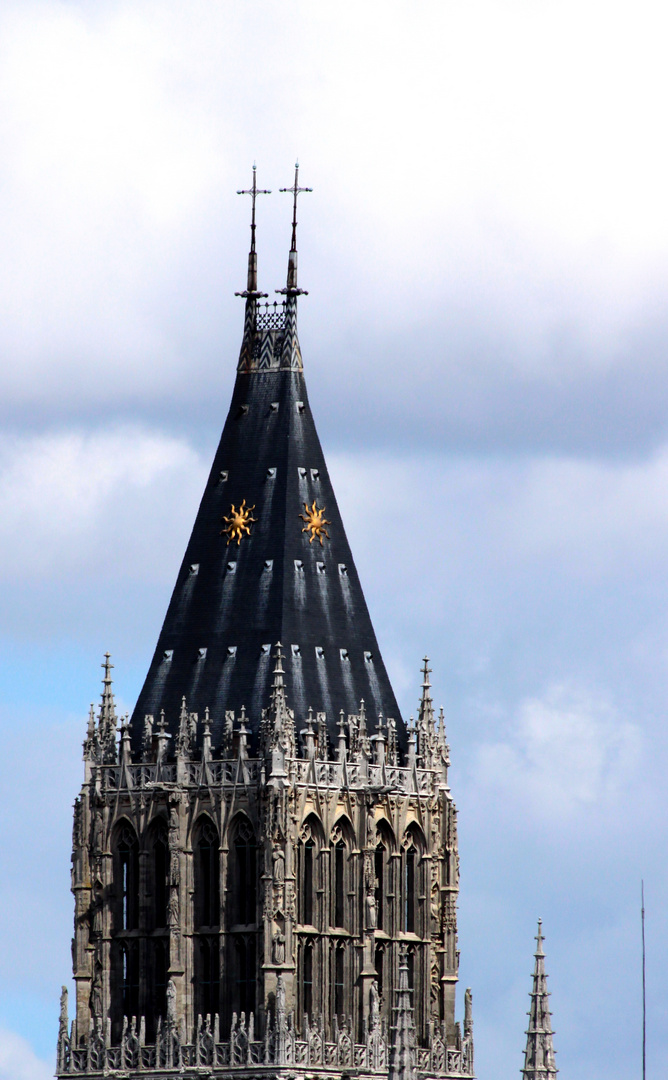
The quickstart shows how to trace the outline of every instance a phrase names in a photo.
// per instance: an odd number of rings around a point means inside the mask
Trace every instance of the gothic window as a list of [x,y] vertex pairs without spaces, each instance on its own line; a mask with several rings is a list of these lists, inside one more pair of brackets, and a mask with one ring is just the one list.
[[115,857],[115,877],[117,908],[116,929],[124,931],[137,929],[139,908],[138,897],[139,876],[138,855],[138,844],[136,834],[128,822],[124,822],[117,834]]
[[378,929],[384,929],[384,913],[385,877],[384,871],[386,850],[383,844],[379,843],[376,848],[374,858],[375,885],[376,916]]
[[336,845],[334,851],[334,877],[335,881],[334,896],[334,925],[337,927],[344,927],[344,922],[345,908],[344,904],[345,892],[345,884],[344,880],[345,872],[345,845],[342,839]]
[[249,822],[242,818],[237,825],[234,843],[233,875],[235,902],[234,922],[243,925],[255,924],[256,920],[256,882],[257,848],[254,834]]
[[404,928],[406,932],[414,932],[415,928],[415,872],[416,852],[413,844],[405,851],[405,878],[404,893],[405,911]]
[[168,875],[168,851],[166,835],[166,831],[163,825],[155,832],[151,855],[153,884],[153,929],[164,929],[167,925]]
[[239,1013],[244,1012],[247,1019],[251,1012],[255,1011],[256,976],[255,947],[255,935],[235,937],[236,967],[236,999]]
[[420,830],[415,826],[411,826],[410,830],[404,835],[402,858],[402,878],[403,928],[406,932],[419,933],[422,908],[420,903],[423,899],[421,886],[424,876],[424,864],[422,860],[422,855],[425,849],[424,839]]
[[138,942],[133,940],[125,942],[121,945],[121,992],[123,1016],[129,1019],[138,1015],[139,985]]
[[345,956],[343,946],[339,946],[335,949],[334,956],[334,1014],[340,1022],[345,1012],[344,962]]
[[195,869],[195,889],[196,897],[195,908],[197,925],[205,927],[219,926],[220,920],[219,880],[219,844],[217,831],[211,821],[204,819],[200,829],[196,850]]
[[303,1015],[313,1018],[313,943],[308,941],[304,944],[303,957],[303,971],[302,975],[303,997]]
[[315,845],[311,837],[302,846],[303,869],[302,870],[302,893],[303,903],[302,922],[309,925],[313,925],[313,887],[314,855]]
[[409,989],[414,990],[415,968],[415,953],[410,949],[407,956],[408,980]]
[[219,1012],[220,982],[219,943],[218,937],[200,936],[198,942],[198,970],[197,974],[198,1008],[198,1013],[204,1017],[208,1015],[212,1017]]
[[313,926],[319,925],[320,921],[318,888],[319,876],[319,862],[318,857],[324,837],[321,823],[315,815],[310,815],[304,823],[300,831],[300,841],[298,851],[298,876],[299,920],[302,924]]

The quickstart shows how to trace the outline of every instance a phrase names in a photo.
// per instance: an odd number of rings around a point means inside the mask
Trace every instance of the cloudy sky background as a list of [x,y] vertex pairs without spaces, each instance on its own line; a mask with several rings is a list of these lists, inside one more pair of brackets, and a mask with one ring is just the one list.
[[445,706],[453,758],[452,784],[460,810],[462,983],[473,988],[479,1077],[501,1080],[521,1068],[536,917],[544,918],[559,1068],[573,1080],[616,1080],[640,1073],[640,878],[646,878],[650,1075],[658,1075],[668,1047],[665,1002],[668,953],[666,822],[668,634],[668,289],[667,16],[658,2],[339,3],[100,0],[94,3],[0,0],[0,997],[0,1080],[45,1080],[53,1070],[60,984],[69,977],[71,804],[81,781],[80,749],[88,703],[98,696],[101,653],[112,651],[120,706],[131,710],[150,657],[227,408],[240,339],[249,207],[236,195],[257,159],[261,184],[277,192],[259,204],[260,285],[268,292],[283,284],[289,235],[289,201],[276,190],[290,182],[295,155],[313,192],[300,203],[300,335],[313,407],[384,655],[405,714],[416,708],[421,655],[431,655],[436,699]]

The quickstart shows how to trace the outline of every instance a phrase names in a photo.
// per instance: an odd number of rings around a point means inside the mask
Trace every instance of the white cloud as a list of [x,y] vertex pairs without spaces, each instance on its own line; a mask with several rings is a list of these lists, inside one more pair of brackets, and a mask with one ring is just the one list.
[[521,703],[515,717],[507,724],[505,739],[483,744],[476,750],[475,785],[486,801],[501,796],[530,811],[532,817],[558,825],[564,816],[606,808],[625,791],[635,778],[641,752],[641,733],[638,726],[618,716],[608,703],[573,687],[553,686],[540,698],[528,699]]
[[116,426],[90,433],[75,431],[0,439],[0,574],[8,580],[81,577],[92,571],[101,581],[120,576],[130,580],[134,573],[158,577],[194,518],[196,502],[204,482],[204,468],[197,454],[185,441],[141,428]]
[[52,1080],[53,1074],[53,1065],[38,1058],[26,1040],[13,1032],[0,1028],[0,1080]]

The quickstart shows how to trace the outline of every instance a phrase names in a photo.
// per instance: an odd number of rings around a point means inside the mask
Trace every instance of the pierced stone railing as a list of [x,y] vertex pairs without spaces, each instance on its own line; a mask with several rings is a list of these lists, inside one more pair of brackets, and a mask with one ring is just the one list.
[[[328,1041],[320,1023],[309,1024],[306,1018],[304,1033],[296,1033],[292,1016],[279,1015],[275,1023],[270,1024],[263,1040],[255,1040],[253,1013],[247,1026],[243,1012],[238,1020],[234,1015],[229,1040],[221,1042],[217,1040],[218,1017],[212,1027],[209,1019],[199,1023],[196,1041],[189,1043],[184,1042],[175,1023],[160,1024],[155,1044],[145,1045],[134,1020],[124,1023],[124,1033],[120,1046],[109,1046],[109,1033],[98,1028],[92,1031],[86,1047],[73,1047],[69,1036],[61,1034],[58,1046],[57,1077],[112,1075],[130,1077],[158,1072],[165,1077],[181,1075],[188,1069],[207,1069],[212,1072],[286,1066],[293,1070],[307,1070],[315,1067],[344,1071],[355,1070],[363,1074],[387,1075],[391,1053],[386,1026],[378,1021],[367,1034],[365,1044],[353,1043],[350,1020],[335,1031],[335,1041]],[[447,1047],[442,1031],[431,1031],[430,1046],[413,1050],[418,1077],[473,1078],[472,1041],[466,1038],[461,1049]]]
[[[385,788],[395,792],[409,794],[415,791],[426,796],[434,792],[437,775],[433,770],[351,762],[328,761],[294,758],[287,761],[286,766],[297,783],[329,788]],[[183,774],[186,786],[228,786],[258,783],[265,762],[259,758],[231,758],[206,762],[194,761],[182,762]],[[172,785],[177,782],[177,763],[171,762],[159,765],[152,763],[95,766],[103,791],[116,791],[122,788],[141,791],[163,784]]]

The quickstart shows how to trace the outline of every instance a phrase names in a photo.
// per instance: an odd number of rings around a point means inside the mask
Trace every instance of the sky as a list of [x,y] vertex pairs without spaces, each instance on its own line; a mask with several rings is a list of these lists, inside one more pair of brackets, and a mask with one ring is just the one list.
[[47,1080],[54,1068],[60,986],[69,980],[73,906],[69,888],[71,807],[82,778],[81,750],[88,705],[99,696],[102,653],[112,652],[118,707],[130,711],[143,681],[228,406],[242,329],[249,207],[235,192],[249,183],[253,160],[272,195],[258,202],[259,286],[269,293],[283,285],[289,239],[289,186],[298,155],[301,181],[315,190],[300,200],[300,337],[313,411],[386,664],[405,716],[417,708],[422,655],[431,657],[435,699],[445,708],[461,834],[460,985],[472,987],[479,1080],[517,1076],[522,1065],[536,922],[542,916],[560,1071],[571,1080],[617,1080],[641,1073],[640,882],[644,877],[647,913],[648,1076],[658,1076],[668,1048],[665,1007],[668,946],[666,827],[668,628],[668,286],[667,14],[662,3],[524,0],[408,2],[159,0],[0,0],[0,933],[0,1080]]

